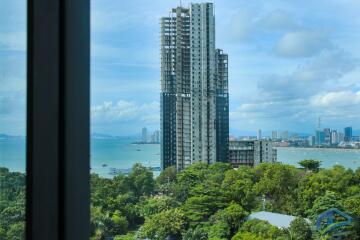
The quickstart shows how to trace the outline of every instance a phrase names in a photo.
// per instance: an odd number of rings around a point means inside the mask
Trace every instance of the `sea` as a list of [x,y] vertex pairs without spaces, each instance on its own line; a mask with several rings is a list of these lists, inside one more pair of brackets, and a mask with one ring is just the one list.
[[[130,169],[136,163],[140,163],[145,166],[155,168],[160,167],[160,144],[136,144],[137,139],[133,137],[122,137],[114,139],[91,139],[91,172],[96,173],[104,177],[111,177],[113,169],[118,169],[126,171]],[[335,165],[342,165],[347,168],[355,169],[360,167],[360,150],[350,149],[330,149],[300,148],[282,147],[278,149],[278,162],[294,165],[298,167],[298,162],[304,159],[314,159],[322,161],[321,167],[325,168],[329,168]],[[0,167],[5,167],[12,171],[25,172],[25,138],[17,138],[15,139],[0,139]],[[157,175],[160,173],[155,171],[154,174]]]

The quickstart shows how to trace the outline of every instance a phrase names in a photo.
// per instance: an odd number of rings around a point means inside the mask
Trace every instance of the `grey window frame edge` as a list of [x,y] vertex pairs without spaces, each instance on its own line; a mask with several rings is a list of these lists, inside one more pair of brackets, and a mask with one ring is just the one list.
[[88,240],[90,233],[90,110],[90,0],[27,0],[27,7],[27,107],[27,169],[26,182],[27,186],[26,197],[26,240],[56,240],[60,239],[73,240]]

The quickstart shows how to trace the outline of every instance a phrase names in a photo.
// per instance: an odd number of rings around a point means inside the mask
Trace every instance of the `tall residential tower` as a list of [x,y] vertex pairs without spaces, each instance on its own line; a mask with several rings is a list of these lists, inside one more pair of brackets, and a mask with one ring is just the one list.
[[219,161],[228,161],[229,110],[228,83],[228,56],[221,50],[215,49],[215,21],[213,3],[202,3],[200,4],[191,4],[189,8],[178,7],[171,10],[169,16],[161,19],[161,158],[162,168],[175,165],[179,171],[196,162],[204,162],[209,164]]

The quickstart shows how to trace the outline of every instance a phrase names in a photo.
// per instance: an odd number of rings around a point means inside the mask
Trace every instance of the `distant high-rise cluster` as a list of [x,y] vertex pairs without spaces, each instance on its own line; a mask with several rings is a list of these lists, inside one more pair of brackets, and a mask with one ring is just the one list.
[[314,139],[314,143],[309,145],[314,146],[336,146],[340,144],[341,143],[346,144],[350,143],[353,139],[352,132],[352,127],[345,127],[344,132],[340,132],[336,130],[331,130],[330,128],[326,128],[323,130],[317,130],[315,133]]
[[191,164],[197,162],[204,162],[209,164],[219,161],[228,161],[229,115],[228,72],[228,56],[221,50],[215,48],[215,24],[214,7],[212,3],[202,3],[200,4],[191,4],[189,8],[179,7],[172,9],[168,17],[161,18],[161,163],[163,169],[169,166],[176,166],[178,170],[182,170]]
[[141,143],[159,143],[160,141],[160,131],[158,130],[154,131],[153,133],[149,134],[147,129],[145,126],[143,129],[142,127]]

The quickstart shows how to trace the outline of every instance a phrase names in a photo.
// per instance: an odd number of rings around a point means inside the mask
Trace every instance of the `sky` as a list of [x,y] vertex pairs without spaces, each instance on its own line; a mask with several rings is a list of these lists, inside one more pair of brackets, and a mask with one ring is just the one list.
[[[214,0],[216,19],[216,47],[222,49],[229,54],[230,128],[231,134],[255,134],[257,129],[311,133],[316,129],[319,116],[322,120],[322,126],[341,130],[348,125],[360,130],[360,13],[360,0],[307,0],[299,1],[277,0]],[[145,126],[152,130],[158,129],[160,124],[160,33],[159,19],[163,16],[167,16],[171,8],[180,5],[178,0],[91,0],[91,112],[92,132],[123,136],[140,134],[141,128]],[[0,0],[0,132],[15,135],[24,135],[25,127],[25,81],[26,31],[25,0]],[[183,6],[188,6],[190,1],[182,0]]]

